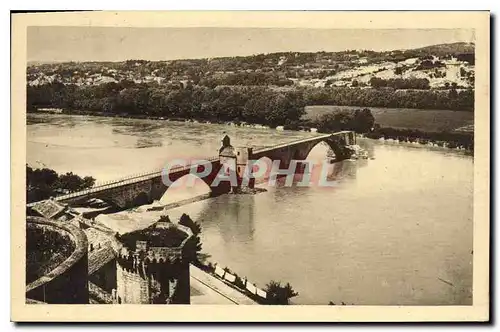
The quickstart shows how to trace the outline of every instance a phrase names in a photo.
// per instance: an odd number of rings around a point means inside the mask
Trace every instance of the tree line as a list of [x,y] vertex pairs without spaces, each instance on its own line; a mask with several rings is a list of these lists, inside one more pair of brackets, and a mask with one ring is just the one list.
[[135,83],[128,80],[117,83],[113,82],[99,85],[80,86],[69,84],[54,83],[27,87],[27,110],[48,107],[122,115],[138,115],[171,118],[206,120],[225,122],[230,121],[256,123],[272,126],[285,125],[299,121],[306,105],[324,105],[434,109],[464,110],[472,111],[474,104],[474,90],[399,90],[391,88],[372,89],[327,87],[323,88],[297,88],[283,91],[265,87],[242,86],[238,87],[218,86],[214,88],[196,85],[180,86],[173,85],[165,86],[152,83]]
[[369,109],[365,108],[363,109],[358,109],[353,111],[349,110],[336,110],[323,114],[309,123],[311,127],[317,128],[318,132],[328,133],[346,130],[351,130],[360,133],[368,133],[375,127],[375,118]]
[[52,107],[73,110],[79,110],[121,115],[138,115],[169,118],[207,120],[217,122],[248,122],[276,126],[299,120],[304,112],[304,99],[300,92],[294,91],[278,92],[265,88],[242,87],[241,89],[234,89],[227,87],[218,87],[214,89],[202,86],[189,86],[185,88],[177,87],[170,88],[152,84],[136,84],[132,82],[121,82],[105,84],[97,86],[80,86],[57,84],[50,84],[34,87],[28,87],[28,94],[27,99],[28,109],[34,109],[40,107]]
[[374,77],[372,77],[369,82],[372,87],[375,88],[389,87],[395,89],[413,89],[430,90],[430,83],[428,79],[422,78],[423,79],[415,78],[405,79],[401,78],[391,79],[385,79]]
[[400,129],[375,126],[374,130],[365,134],[366,137],[374,139],[384,138],[387,139],[395,139],[401,142],[417,142],[420,144],[425,144],[432,143],[438,146],[452,148],[461,148],[470,152],[474,152],[474,134],[470,132],[427,132],[416,129]]
[[69,192],[78,191],[92,187],[95,183],[95,179],[89,176],[81,177],[71,172],[64,174],[58,174],[53,170],[48,168],[36,169],[26,165],[26,187],[27,203],[35,202]]
[[328,87],[324,88],[310,88],[304,91],[305,105],[324,105],[347,106],[374,107],[404,108],[423,109],[436,109],[449,110],[470,111],[474,111],[474,90],[471,89],[465,90],[452,89],[448,91],[444,90],[400,90],[389,87],[387,88],[360,88],[334,87]]
[[236,73],[232,73],[223,75],[220,77],[209,79],[205,81],[204,79],[200,80],[200,85],[202,84],[207,86],[228,85],[258,86],[266,85],[285,86],[289,86],[293,85],[293,81],[281,75],[271,72],[240,72]]

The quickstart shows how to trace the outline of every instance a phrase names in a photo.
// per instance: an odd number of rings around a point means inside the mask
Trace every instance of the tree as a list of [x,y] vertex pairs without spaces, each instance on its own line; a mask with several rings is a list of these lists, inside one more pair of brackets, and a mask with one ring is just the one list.
[[293,290],[292,286],[288,283],[282,287],[281,282],[279,282],[272,280],[266,286],[265,290],[267,294],[267,300],[269,304],[274,305],[288,305],[290,298],[294,297],[299,294]]
[[375,119],[371,112],[369,108],[365,108],[361,110],[355,110],[355,114],[353,120],[353,124],[351,125],[351,129],[356,131],[358,133],[365,133],[371,131],[374,125],[375,121]]
[[73,172],[68,172],[68,173],[60,175],[57,182],[56,187],[58,188],[65,189],[71,191],[76,191],[85,189],[93,186],[95,182],[94,178],[88,176],[83,178],[83,179],[77,175],[72,173]]
[[335,112],[331,113],[327,113],[320,116],[318,120],[316,120],[315,124],[318,130],[325,133],[338,131],[343,130],[348,130],[352,121],[353,113],[347,110],[342,110]]
[[187,214],[183,213],[179,220],[179,224],[190,228],[194,235],[199,235],[201,232],[201,228],[200,224],[192,220]]
[[160,218],[156,221],[158,222],[171,223],[171,221],[168,215],[162,215],[164,216],[160,216]]
[[184,258],[191,262],[195,263],[199,263],[200,259],[200,253],[202,249],[201,239],[200,238],[201,228],[200,224],[192,220],[188,215],[184,213],[179,220],[179,224],[186,227],[190,228],[193,234],[192,239],[185,245],[189,248],[183,252],[185,252]]
[[43,200],[60,194],[61,190],[66,190],[73,191],[82,190],[93,186],[95,182],[95,178],[88,176],[84,177],[83,179],[77,175],[70,172],[59,176],[54,170],[46,168],[40,169],[33,169],[26,164],[26,178],[27,202],[33,202]]

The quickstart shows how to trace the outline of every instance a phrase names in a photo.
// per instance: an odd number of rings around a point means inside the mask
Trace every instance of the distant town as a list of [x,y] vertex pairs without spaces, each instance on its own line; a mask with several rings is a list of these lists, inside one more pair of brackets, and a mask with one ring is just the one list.
[[411,50],[399,50],[387,52],[356,50],[337,52],[298,53],[294,52],[266,54],[241,57],[161,61],[130,60],[122,62],[101,62],[34,64],[28,66],[27,81],[30,86],[57,83],[81,85],[98,85],[112,82],[131,81],[135,83],[156,83],[160,85],[180,84],[209,85],[271,85],[277,87],[307,86],[312,87],[376,87],[385,86],[383,81],[400,80],[400,82],[388,82],[396,88],[431,89],[446,89],[452,87],[464,89],[474,88],[474,44],[456,43],[453,44],[438,45]]

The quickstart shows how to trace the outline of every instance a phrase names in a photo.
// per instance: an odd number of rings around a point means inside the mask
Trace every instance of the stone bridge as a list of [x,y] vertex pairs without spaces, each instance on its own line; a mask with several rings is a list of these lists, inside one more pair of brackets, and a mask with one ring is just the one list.
[[[356,144],[355,132],[343,131],[338,133],[319,135],[314,137],[257,149],[249,147],[239,147],[233,148],[230,143],[229,137],[225,137],[218,156],[204,159],[210,164],[210,171],[204,172],[206,165],[196,161],[187,165],[174,167],[167,170],[159,170],[144,174],[113,181],[93,187],[89,189],[57,197],[53,200],[73,206],[84,205],[90,198],[98,198],[120,209],[129,208],[151,203],[156,200],[160,200],[172,183],[184,176],[190,174],[205,174],[199,177],[211,188],[211,196],[217,196],[235,190],[225,175],[225,181],[219,178],[229,171],[220,169],[228,165],[228,161],[233,163],[239,187],[249,160],[256,160],[266,157],[274,161],[279,160],[280,169],[288,168],[292,160],[305,160],[310,152],[318,143],[326,142],[334,153],[336,162],[350,157],[351,151],[348,146]],[[253,181],[247,185],[253,188]],[[168,174],[168,181],[164,181]]]

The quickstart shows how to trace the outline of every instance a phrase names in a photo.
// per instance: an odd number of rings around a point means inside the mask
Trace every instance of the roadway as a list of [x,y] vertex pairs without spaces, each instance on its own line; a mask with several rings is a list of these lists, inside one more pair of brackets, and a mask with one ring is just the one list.
[[190,270],[191,300],[191,304],[209,304],[242,305],[259,305],[257,303],[243,294],[216,278],[196,267],[190,264]]

